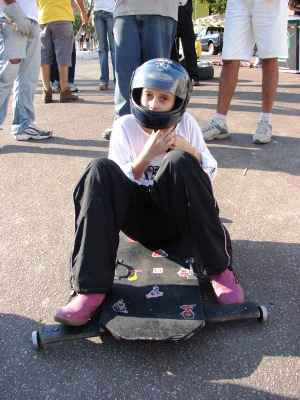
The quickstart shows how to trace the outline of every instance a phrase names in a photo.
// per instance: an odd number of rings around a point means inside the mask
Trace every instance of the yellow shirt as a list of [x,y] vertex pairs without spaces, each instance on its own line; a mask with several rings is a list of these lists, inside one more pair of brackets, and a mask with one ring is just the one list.
[[38,16],[39,24],[45,24],[56,21],[74,21],[74,16],[70,0],[38,0]]

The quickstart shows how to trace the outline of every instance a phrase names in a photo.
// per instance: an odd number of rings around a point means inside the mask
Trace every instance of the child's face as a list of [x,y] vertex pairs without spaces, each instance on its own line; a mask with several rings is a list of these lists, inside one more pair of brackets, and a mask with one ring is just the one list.
[[174,94],[163,90],[150,88],[143,88],[141,95],[141,105],[147,109],[156,111],[165,112],[172,110],[174,106],[176,98]]

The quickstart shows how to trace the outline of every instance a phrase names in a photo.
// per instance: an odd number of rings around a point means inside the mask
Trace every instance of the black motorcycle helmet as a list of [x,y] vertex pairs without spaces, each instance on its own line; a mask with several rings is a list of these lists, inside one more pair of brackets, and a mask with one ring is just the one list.
[[[156,130],[163,129],[176,125],[182,117],[189,101],[192,90],[192,84],[188,74],[184,68],[178,63],[166,58],[158,58],[149,60],[136,69],[132,77],[130,87],[130,98],[131,112],[139,124],[144,127]],[[141,93],[143,88],[150,88],[163,90],[175,94],[176,100],[173,109],[167,112],[161,112],[146,109],[140,105]]]

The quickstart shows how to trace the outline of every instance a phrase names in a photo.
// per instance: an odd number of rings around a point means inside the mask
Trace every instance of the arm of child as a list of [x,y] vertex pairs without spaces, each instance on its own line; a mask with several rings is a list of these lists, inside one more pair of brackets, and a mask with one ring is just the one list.
[[[189,113],[185,113],[182,119],[178,125],[176,129],[177,133],[175,140],[177,140],[177,135],[180,137],[178,146],[185,146],[180,149],[186,151],[195,156],[198,160],[201,166],[204,171],[209,177],[212,181],[214,179],[217,173],[217,162],[212,155],[207,147],[205,142],[199,125],[193,116]],[[182,141],[184,138],[185,142]]]

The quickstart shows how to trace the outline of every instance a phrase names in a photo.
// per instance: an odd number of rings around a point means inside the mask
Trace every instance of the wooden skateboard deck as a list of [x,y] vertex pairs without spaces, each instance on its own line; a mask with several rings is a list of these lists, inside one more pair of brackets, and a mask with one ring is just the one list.
[[177,340],[186,338],[191,336],[204,325],[204,318],[199,285],[195,269],[195,265],[187,248],[181,242],[158,248],[146,248],[140,244],[122,235],[118,252],[115,281],[111,292],[105,300],[100,319],[100,324],[104,327],[114,336],[120,339],[135,340]]

